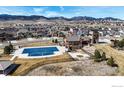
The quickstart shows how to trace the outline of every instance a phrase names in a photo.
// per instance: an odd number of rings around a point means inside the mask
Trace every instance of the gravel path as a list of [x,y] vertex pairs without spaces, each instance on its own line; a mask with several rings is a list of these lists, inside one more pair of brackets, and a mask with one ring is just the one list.
[[106,76],[117,75],[118,71],[117,67],[111,67],[106,64],[106,62],[102,62],[98,63],[94,62],[91,60],[84,60],[82,61],[77,61],[62,63],[50,64],[39,67],[33,70],[26,75],[29,76]]

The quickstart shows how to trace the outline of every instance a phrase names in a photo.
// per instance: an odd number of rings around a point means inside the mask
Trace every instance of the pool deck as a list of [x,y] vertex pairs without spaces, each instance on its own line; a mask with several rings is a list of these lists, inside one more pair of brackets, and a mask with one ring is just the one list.
[[[29,59],[30,57],[31,59],[38,58],[45,58],[52,57],[56,56],[61,55],[68,50],[64,47],[55,45],[53,46],[46,46],[32,47],[27,47],[21,48],[15,51],[15,53],[13,55],[18,57],[19,58]],[[55,54],[51,55],[47,55],[45,56],[46,55],[42,56],[27,56],[29,55],[25,53],[24,55],[23,53],[24,49],[33,48],[44,48],[45,47],[57,47],[58,50],[60,50],[53,53]]]

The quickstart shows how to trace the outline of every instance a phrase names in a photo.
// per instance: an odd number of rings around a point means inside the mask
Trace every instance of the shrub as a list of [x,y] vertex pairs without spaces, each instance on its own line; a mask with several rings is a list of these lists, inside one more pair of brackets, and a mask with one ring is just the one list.
[[5,46],[4,49],[4,54],[10,54],[11,52],[11,50],[9,46]]
[[97,50],[95,50],[94,55],[94,61],[96,62],[100,62],[101,60],[101,55],[99,51]]
[[83,55],[77,55],[77,57],[83,57]]
[[48,72],[54,73],[60,70],[61,69],[63,68],[60,66],[56,66],[53,65],[49,66],[45,66],[42,68]]
[[114,47],[118,47],[119,40],[115,40],[114,43]]
[[113,57],[112,57],[108,59],[107,64],[111,66],[114,66],[115,64]]
[[58,43],[58,40],[56,38],[54,42],[57,43]]
[[123,48],[124,47],[124,43],[121,41],[118,42],[118,47],[121,48]]
[[115,40],[114,43],[114,47],[122,49],[124,46],[124,39],[120,40],[119,42],[119,40]]
[[11,54],[9,53],[13,52],[13,44],[12,46],[11,42],[9,46],[5,46],[4,49],[4,54]]
[[101,61],[102,59],[103,61],[107,59],[106,56],[105,52],[103,52],[101,57]]
[[94,62],[101,62],[101,59],[94,59]]
[[54,44],[54,39],[52,41]]
[[9,45],[10,51],[11,52],[13,52],[13,45],[11,44]]
[[82,70],[79,66],[75,66],[71,68],[73,69],[72,70],[75,72],[81,72]]

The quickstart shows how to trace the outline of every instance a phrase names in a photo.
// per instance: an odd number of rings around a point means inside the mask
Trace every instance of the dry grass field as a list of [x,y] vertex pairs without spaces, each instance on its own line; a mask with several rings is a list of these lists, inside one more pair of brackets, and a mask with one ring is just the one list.
[[10,60],[12,56],[13,55],[5,55],[3,54],[4,50],[3,48],[0,48],[0,60]]
[[3,48],[0,48],[0,52],[3,52]]
[[56,45],[50,41],[47,41],[43,42],[36,42],[28,43],[22,46],[24,47],[28,47],[41,46],[45,46]]
[[70,55],[66,53],[64,53],[64,54],[59,56],[48,58],[34,59],[18,59],[20,58],[15,59],[14,63],[19,64],[20,64],[19,68],[11,75],[13,76],[18,76],[25,75],[32,70],[42,65],[47,64],[53,63],[66,62],[74,60],[70,57]]
[[113,48],[108,45],[95,45],[96,48],[103,51],[108,55],[106,56],[112,56],[117,64],[118,64],[119,68],[119,75],[124,75],[124,53],[120,52],[117,50]]
[[12,55],[1,55],[0,58],[0,60],[10,60],[12,57]]

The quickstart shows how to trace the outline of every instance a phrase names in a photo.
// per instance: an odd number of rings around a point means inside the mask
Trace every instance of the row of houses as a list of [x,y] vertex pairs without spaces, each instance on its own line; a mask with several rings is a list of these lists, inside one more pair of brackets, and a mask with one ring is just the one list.
[[[61,37],[65,37],[67,35],[72,35],[87,36],[92,36],[93,32],[92,29],[97,28],[100,36],[107,36],[105,35],[114,36],[124,36],[124,31],[119,28],[118,29],[114,28],[104,27],[99,28],[101,27],[90,27],[84,26],[86,27],[81,27],[78,25],[77,25],[73,22],[71,22],[75,25],[67,24],[69,25],[62,24],[62,25],[57,23],[51,24],[17,24],[11,27],[4,28],[0,28],[0,35],[1,33],[0,38],[2,42],[2,38],[4,40],[5,37],[1,36],[4,34],[2,33],[6,34],[10,34],[13,40],[15,37],[15,39],[20,36],[20,38],[24,38],[33,37],[31,36],[36,37],[52,37],[56,36]],[[11,38],[10,39],[11,41]]]
[[68,32],[64,41],[65,42],[65,46],[68,47],[68,48],[73,50],[74,49],[79,49],[83,47],[85,45],[91,45],[95,43],[106,43],[110,44],[112,43],[111,40],[120,40],[124,38],[124,32],[123,30],[117,31],[111,31],[113,30],[107,31],[97,29],[87,30],[81,30],[77,28],[73,29],[71,28]]
[[65,39],[64,40],[64,45],[68,48],[72,50],[79,49],[80,49],[84,46],[86,45],[90,45],[94,43],[98,43],[99,37],[99,32],[96,30],[92,31],[94,30],[90,31],[93,33],[88,34],[84,34],[83,31],[76,29],[69,29],[71,30],[67,32],[69,33],[67,34]]

